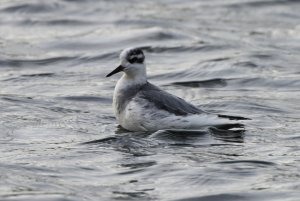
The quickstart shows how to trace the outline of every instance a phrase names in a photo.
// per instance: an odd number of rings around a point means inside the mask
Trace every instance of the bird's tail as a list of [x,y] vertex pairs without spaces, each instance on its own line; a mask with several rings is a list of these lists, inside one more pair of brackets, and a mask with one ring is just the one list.
[[236,117],[225,115],[219,116],[215,114],[199,114],[201,115],[194,114],[196,115],[191,115],[183,117],[178,118],[178,116],[173,116],[163,119],[166,121],[161,121],[157,124],[161,125],[160,129],[164,129],[167,127],[164,125],[169,125],[170,128],[179,129],[185,128],[188,129],[200,129],[209,127],[213,127],[223,129],[239,128],[243,128],[243,120],[249,120],[246,118],[240,117]]
[[192,115],[185,118],[190,124],[190,127],[194,128],[201,127],[209,127],[211,126],[221,128],[240,127],[243,125],[241,121],[240,123],[240,120],[249,120],[246,118],[229,116],[225,115],[220,117],[220,116],[213,114],[207,114],[205,115]]

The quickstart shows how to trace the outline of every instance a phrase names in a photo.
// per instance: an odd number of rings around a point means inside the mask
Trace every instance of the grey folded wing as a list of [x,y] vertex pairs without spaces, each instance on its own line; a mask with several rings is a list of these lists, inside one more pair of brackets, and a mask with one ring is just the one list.
[[151,84],[152,83],[147,83],[141,87],[138,93],[138,96],[152,103],[159,109],[165,110],[173,114],[177,115],[181,115],[183,116],[191,114],[198,114],[205,113],[207,112],[203,111],[182,99],[166,92]]

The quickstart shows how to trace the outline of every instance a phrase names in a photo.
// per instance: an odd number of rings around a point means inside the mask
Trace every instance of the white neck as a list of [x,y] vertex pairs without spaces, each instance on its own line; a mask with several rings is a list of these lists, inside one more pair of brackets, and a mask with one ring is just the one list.
[[146,68],[144,64],[139,64],[137,67],[137,65],[133,67],[125,69],[124,72],[124,74],[121,79],[123,79],[126,84],[143,84],[147,82],[147,77]]
[[125,90],[134,86],[146,84],[147,83],[147,79],[146,72],[144,71],[133,71],[129,72],[124,72],[123,76],[119,79],[116,85],[115,90],[115,95],[116,95],[121,91]]
[[126,82],[131,85],[132,84],[137,85],[139,84],[143,84],[147,82],[147,80],[146,75],[140,76],[142,75],[134,76],[124,73],[124,74],[121,79],[122,79]]

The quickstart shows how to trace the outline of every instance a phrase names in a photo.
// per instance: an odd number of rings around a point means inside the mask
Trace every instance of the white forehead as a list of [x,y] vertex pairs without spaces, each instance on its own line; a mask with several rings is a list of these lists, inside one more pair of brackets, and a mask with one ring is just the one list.
[[127,56],[130,51],[131,50],[135,48],[131,47],[129,48],[127,48],[122,51],[120,55],[120,60],[123,60],[121,61],[126,60]]

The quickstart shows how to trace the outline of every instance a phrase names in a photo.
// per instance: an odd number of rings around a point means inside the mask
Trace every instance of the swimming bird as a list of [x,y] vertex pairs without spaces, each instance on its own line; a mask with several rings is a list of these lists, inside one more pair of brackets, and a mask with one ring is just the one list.
[[127,48],[122,51],[120,55],[120,65],[105,77],[109,77],[120,72],[124,72],[123,76],[118,81],[115,87],[113,98],[113,107],[116,118],[120,125],[127,130],[132,131],[154,131],[166,129],[195,129],[212,126],[231,124],[237,124],[237,120],[244,120],[248,118],[236,117],[224,115],[212,114],[198,108],[182,99],[163,90],[147,81],[147,77],[145,61],[145,56],[141,48]]

